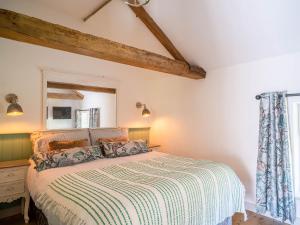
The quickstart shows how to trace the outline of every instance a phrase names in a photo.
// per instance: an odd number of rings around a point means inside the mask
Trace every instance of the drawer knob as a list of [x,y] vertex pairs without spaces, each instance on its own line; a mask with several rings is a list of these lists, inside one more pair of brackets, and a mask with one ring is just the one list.
[[11,173],[6,176],[8,177],[13,177],[14,175],[15,174]]

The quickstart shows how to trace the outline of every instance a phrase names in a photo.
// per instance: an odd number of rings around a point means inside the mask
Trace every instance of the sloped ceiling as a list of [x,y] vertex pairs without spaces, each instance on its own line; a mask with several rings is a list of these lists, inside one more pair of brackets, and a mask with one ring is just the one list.
[[[228,66],[274,56],[300,51],[300,0],[151,0],[146,9],[183,55],[190,63],[201,66],[208,70],[220,67]],[[116,30],[120,29],[121,23],[119,21],[138,20],[127,6],[124,6],[121,0],[115,0],[88,21],[85,26],[93,26],[97,29],[101,30],[100,34],[111,38],[112,34]],[[43,4],[53,9],[78,19],[82,19],[104,1],[102,0],[39,0],[39,4]],[[131,36],[115,35],[114,40],[141,48],[138,42]],[[128,27],[122,27],[122,32],[126,31],[138,34],[140,30],[128,23]],[[165,51],[158,53],[170,56]],[[97,28],[96,23],[102,24],[102,26]],[[103,26],[103,19],[105,19],[106,26]]]

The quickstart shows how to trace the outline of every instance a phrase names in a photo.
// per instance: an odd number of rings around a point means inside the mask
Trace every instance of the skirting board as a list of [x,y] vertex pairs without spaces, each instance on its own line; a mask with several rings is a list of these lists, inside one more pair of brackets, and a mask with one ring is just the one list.
[[[256,212],[256,210],[255,203],[247,201],[246,200],[245,205],[246,210],[253,211],[251,212]],[[297,217],[295,222],[294,225],[300,225],[300,218],[298,217]],[[268,214],[266,214],[262,215],[273,219],[275,218],[273,218]]]

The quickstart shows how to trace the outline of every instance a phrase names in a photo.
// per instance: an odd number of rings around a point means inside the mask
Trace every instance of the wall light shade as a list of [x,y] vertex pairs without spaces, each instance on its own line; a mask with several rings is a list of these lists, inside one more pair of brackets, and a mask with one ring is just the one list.
[[24,113],[22,107],[17,103],[18,99],[17,95],[13,94],[9,94],[5,96],[6,101],[10,104],[9,105],[7,109],[7,115],[10,116],[18,116],[23,114]]
[[136,106],[138,109],[144,107],[142,112],[142,116],[145,117],[149,117],[151,114],[150,110],[146,107],[146,105],[139,102],[138,103],[137,101]]
[[146,106],[145,104],[143,111],[142,112],[142,116],[145,117],[149,117],[151,113],[150,112],[146,107]]

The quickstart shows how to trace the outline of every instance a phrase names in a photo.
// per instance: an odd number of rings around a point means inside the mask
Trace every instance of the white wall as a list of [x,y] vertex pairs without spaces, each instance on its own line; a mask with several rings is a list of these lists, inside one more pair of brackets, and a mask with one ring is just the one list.
[[255,185],[259,116],[259,102],[255,99],[255,95],[269,91],[286,90],[291,93],[300,92],[300,53],[271,58],[239,65],[208,72],[206,79],[201,81],[179,80],[168,78],[161,78],[156,87],[156,98],[161,100],[151,104],[157,110],[155,120],[152,126],[152,141],[162,144],[164,151],[197,158],[205,158],[225,162],[233,167],[246,187],[246,193],[247,202],[255,203]]

